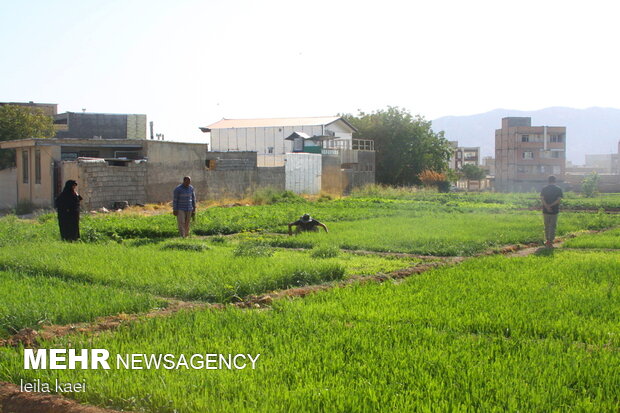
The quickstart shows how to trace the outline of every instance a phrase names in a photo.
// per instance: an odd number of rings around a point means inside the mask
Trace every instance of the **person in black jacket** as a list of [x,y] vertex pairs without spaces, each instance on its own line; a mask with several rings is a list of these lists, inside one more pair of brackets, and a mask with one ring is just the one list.
[[79,229],[80,205],[82,198],[77,192],[77,182],[73,180],[67,180],[63,190],[55,200],[55,206],[57,210],[60,233],[62,240],[70,241],[74,241],[80,238]]
[[294,222],[288,224],[288,231],[289,235],[293,235],[292,228],[295,225],[297,233],[309,231],[314,232],[318,231],[318,227],[324,228],[325,232],[329,232],[326,226],[320,222],[314,219],[308,214],[304,214],[300,219]]
[[548,248],[552,248],[554,242],[560,203],[563,197],[563,193],[562,189],[555,185],[556,180],[555,176],[549,176],[548,181],[549,185],[544,187],[541,192],[541,200],[543,207],[543,212],[545,232],[545,236],[546,240],[545,245]]

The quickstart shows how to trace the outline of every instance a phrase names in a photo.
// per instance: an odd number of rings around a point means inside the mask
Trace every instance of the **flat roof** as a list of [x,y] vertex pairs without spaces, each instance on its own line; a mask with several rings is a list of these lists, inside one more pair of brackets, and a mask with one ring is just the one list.
[[33,139],[13,140],[0,142],[0,148],[5,149],[12,149],[25,147],[42,146],[71,146],[94,147],[113,147],[136,148],[142,148],[142,143],[147,141],[143,139],[138,140],[120,139],[58,139],[53,138],[49,139]]

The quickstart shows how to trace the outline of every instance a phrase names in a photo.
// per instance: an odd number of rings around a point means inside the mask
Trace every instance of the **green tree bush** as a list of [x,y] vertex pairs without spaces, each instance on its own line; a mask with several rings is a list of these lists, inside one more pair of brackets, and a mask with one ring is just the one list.
[[[52,118],[46,115],[38,109],[13,105],[4,105],[0,107],[0,142],[4,141],[37,138],[49,138],[54,136],[55,132]],[[0,170],[15,165],[15,151],[11,149],[0,149]]]
[[582,182],[582,191],[585,196],[589,198],[595,197],[598,193],[598,188],[600,177],[596,172],[592,172],[585,177]]
[[419,174],[426,170],[441,172],[447,171],[451,150],[449,143],[443,136],[443,132],[435,133],[431,128],[431,122],[418,115],[414,117],[407,110],[396,107],[389,107],[384,110],[380,110],[370,113],[359,112],[356,116],[350,115],[344,115],[345,119],[357,129],[356,138],[374,140],[376,155],[376,179],[378,183],[393,185],[421,185]]

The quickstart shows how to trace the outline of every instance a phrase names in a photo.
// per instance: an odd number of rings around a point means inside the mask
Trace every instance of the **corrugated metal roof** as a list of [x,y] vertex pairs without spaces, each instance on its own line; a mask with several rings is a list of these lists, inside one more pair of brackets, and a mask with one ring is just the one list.
[[[300,126],[309,125],[307,126],[328,125],[342,118],[335,116],[330,116],[328,117],[308,117],[286,118],[269,118],[247,119],[227,119],[225,118],[206,127],[206,128],[211,129],[240,128],[255,127],[277,127]],[[344,123],[349,124],[343,119]]]

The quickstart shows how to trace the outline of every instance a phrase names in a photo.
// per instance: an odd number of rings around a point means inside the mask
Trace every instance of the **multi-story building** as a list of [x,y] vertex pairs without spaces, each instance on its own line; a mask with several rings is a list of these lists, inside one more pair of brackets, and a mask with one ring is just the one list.
[[482,167],[483,169],[487,170],[488,175],[493,176],[494,178],[495,174],[495,158],[494,158],[490,156],[485,156],[484,158],[483,156]]
[[458,171],[465,165],[471,164],[472,165],[479,166],[480,162],[480,147],[464,147],[458,146],[458,141],[450,141],[453,151],[451,157],[449,161],[449,165],[450,169]]
[[585,154],[585,168],[589,168],[599,173],[614,174],[619,174],[619,154]]
[[500,191],[536,191],[545,185],[549,176],[554,174],[560,184],[564,181],[566,152],[566,127],[560,126],[531,126],[531,117],[507,117],[502,119],[502,128],[495,131],[495,188]]
[[60,114],[53,115],[57,138],[82,139],[146,139],[146,115],[140,114],[119,114],[72,112],[68,112]]

